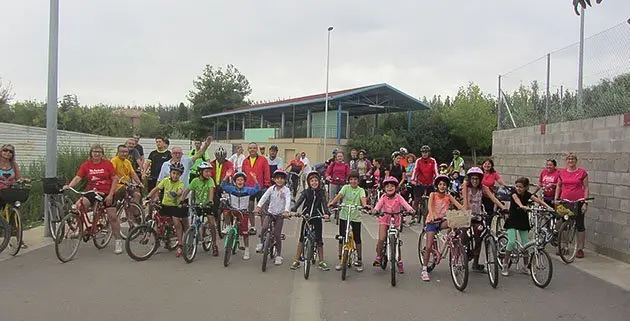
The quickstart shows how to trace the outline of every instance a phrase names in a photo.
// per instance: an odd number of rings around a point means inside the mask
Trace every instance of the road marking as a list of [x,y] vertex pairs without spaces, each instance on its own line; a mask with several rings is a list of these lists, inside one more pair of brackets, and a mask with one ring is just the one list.
[[[290,321],[320,321],[324,319],[321,316],[321,296],[319,289],[318,282],[313,280],[306,280],[303,278],[303,274],[296,271],[298,273],[293,273],[293,291],[290,309]],[[311,269],[317,270],[316,266]]]

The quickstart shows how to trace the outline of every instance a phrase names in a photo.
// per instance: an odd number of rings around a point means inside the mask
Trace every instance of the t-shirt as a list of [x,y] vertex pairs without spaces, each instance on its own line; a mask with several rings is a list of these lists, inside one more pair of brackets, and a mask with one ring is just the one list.
[[283,160],[279,157],[276,156],[274,159],[271,159],[271,157],[267,157],[268,162],[270,169],[270,173],[272,173],[279,168],[284,168],[283,165]]
[[[509,211],[510,214],[506,220],[504,226],[505,229],[509,229],[511,228],[519,230],[529,230],[530,228],[528,213],[524,210],[519,207],[514,201],[511,201]],[[520,195],[515,192],[511,193],[515,196],[516,194],[522,205],[527,206],[532,195],[530,192],[526,191],[521,195]]]
[[366,159],[360,159],[356,161],[356,167],[359,174],[360,175],[366,175],[370,169],[371,167],[369,161]]
[[[184,187],[186,188],[188,187],[190,170],[193,164],[192,159],[185,156],[181,158],[180,163],[184,166],[184,170],[181,176],[180,175],[180,180],[184,180]],[[170,169],[171,161],[163,163],[160,173],[157,180],[160,181],[170,176]]]
[[150,153],[148,158],[151,162],[150,169],[150,176],[152,179],[156,179],[159,177],[162,166],[165,162],[171,159],[171,153],[168,149],[162,152],[155,150]]
[[[114,166],[116,174],[121,182],[129,183],[131,180],[131,175],[134,170],[131,161],[127,159],[122,159],[116,156],[111,159],[112,166]],[[125,186],[122,184],[118,184],[118,188]]]
[[[204,152],[201,157],[200,157],[195,160],[191,169],[194,173],[196,173],[198,165],[205,161],[208,161],[210,158],[210,156],[208,152]],[[197,152],[194,148],[193,150],[192,149],[188,154],[188,156],[192,158]]]
[[297,161],[294,159],[290,161],[289,165],[291,165],[291,171],[297,173],[299,173],[305,165],[301,160],[299,161]]
[[181,199],[181,194],[175,197],[171,196],[171,192],[182,193],[184,189],[184,182],[180,179],[175,182],[171,181],[170,177],[164,179],[160,181],[157,187],[164,190],[162,204],[168,206],[179,206]]
[[137,161],[141,158],[141,156],[139,152],[136,148],[131,148],[133,149],[129,149],[129,160],[133,168],[133,170],[139,172],[139,166]]
[[15,177],[15,169],[11,168],[7,170],[0,169],[0,181],[5,183],[7,184],[0,184],[0,189],[5,189],[10,188],[9,184],[10,185]]
[[[342,203],[347,205],[351,205],[362,206],[362,198],[366,196],[365,190],[360,187],[353,188],[348,184],[342,187],[339,193],[343,195]],[[349,220],[353,222],[361,222],[361,215],[359,210],[351,210],[348,208],[343,208],[340,213],[340,218],[345,220]]]
[[212,200],[210,194],[210,188],[216,187],[213,179],[211,178],[206,180],[202,180],[199,178],[194,178],[190,184],[189,183],[189,188],[194,195],[193,200],[194,204],[199,204],[203,205],[206,204]]
[[144,153],[143,146],[139,144],[136,144],[135,148],[139,153],[142,158],[144,155]]
[[432,202],[434,217],[429,217],[431,216],[427,214],[426,223],[432,222],[430,221],[443,218],[446,216],[446,213],[449,209],[451,204],[449,195],[447,194],[440,195],[438,192],[434,192],[429,196],[432,197]]
[[403,175],[405,172],[405,168],[401,165],[392,164],[390,167],[390,175],[396,178],[399,182],[402,181]]
[[571,172],[566,169],[566,168],[559,171],[559,180],[562,184],[560,198],[571,201],[576,201],[580,199],[585,197],[585,192],[583,184],[584,179],[589,175],[586,170],[579,168],[575,171]]
[[451,168],[452,166],[453,171],[458,171],[459,175],[461,176],[465,176],[464,161],[464,159],[460,156],[461,157],[454,158],[450,164]]
[[233,154],[228,160],[233,164],[237,172],[242,170],[242,163],[246,157],[244,154]]
[[551,198],[555,197],[556,186],[559,179],[559,175],[560,171],[556,170],[550,172],[545,168],[541,173],[539,179],[539,185],[543,190],[543,195],[547,198]]
[[501,177],[498,172],[494,171],[496,172],[490,173],[484,173],[482,181],[482,185],[487,186],[492,191],[494,191],[495,182],[501,179]]
[[112,181],[112,177],[116,176],[116,171],[113,165],[109,160],[103,159],[97,164],[90,159],[84,162],[78,170],[77,175],[78,176],[87,180],[87,185],[86,190],[90,190],[94,189],[99,192],[106,194],[110,193]]

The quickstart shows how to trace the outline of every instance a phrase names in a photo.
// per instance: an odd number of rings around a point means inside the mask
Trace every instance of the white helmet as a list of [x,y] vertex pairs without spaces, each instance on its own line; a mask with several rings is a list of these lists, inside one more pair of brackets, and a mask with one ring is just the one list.
[[402,147],[399,149],[399,152],[403,154],[407,154],[408,152],[408,150],[406,148]]

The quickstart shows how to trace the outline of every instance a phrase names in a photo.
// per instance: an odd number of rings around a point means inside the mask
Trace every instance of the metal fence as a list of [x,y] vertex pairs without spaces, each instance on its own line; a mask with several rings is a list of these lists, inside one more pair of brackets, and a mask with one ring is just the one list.
[[615,115],[630,112],[630,20],[618,24],[606,30],[584,39],[582,64],[580,64],[580,42],[556,50],[513,70],[499,76],[498,105],[498,129],[505,129],[595,117]]

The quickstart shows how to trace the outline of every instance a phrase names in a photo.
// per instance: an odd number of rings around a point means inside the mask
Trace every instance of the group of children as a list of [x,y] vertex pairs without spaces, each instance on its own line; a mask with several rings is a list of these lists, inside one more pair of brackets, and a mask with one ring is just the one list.
[[[427,247],[431,248],[436,234],[442,229],[448,228],[448,223],[445,219],[446,212],[453,207],[461,210],[467,209],[476,214],[487,212],[492,213],[493,209],[483,209],[482,200],[484,196],[490,199],[498,208],[509,213],[505,225],[508,237],[506,259],[509,259],[509,252],[515,249],[517,232],[523,243],[527,242],[527,232],[530,228],[526,206],[530,200],[553,210],[549,205],[527,191],[529,184],[528,178],[519,178],[516,182],[509,210],[497,199],[489,188],[482,185],[483,171],[476,166],[468,170],[461,192],[462,204],[453,196],[449,187],[459,179],[438,174],[434,182],[435,191],[430,194],[428,201],[428,213],[425,225],[427,240]],[[291,209],[291,192],[285,185],[289,176],[284,170],[278,169],[272,174],[273,186],[267,189],[255,207],[254,212],[259,214],[263,207],[267,208],[262,231],[266,231],[272,221],[275,221],[275,233],[277,248],[276,265],[281,265],[283,260],[281,255],[282,245],[281,235],[284,218],[301,207],[305,220],[311,217],[319,217],[310,221],[315,230],[319,261],[317,266],[324,271],[330,270],[324,258],[322,232],[323,226],[322,220],[330,216],[329,208],[340,202],[345,204],[368,208],[365,190],[359,186],[360,175],[354,171],[349,174],[348,185],[344,185],[334,198],[328,201],[324,191],[321,175],[315,171],[307,175],[308,188],[302,192],[295,204]],[[170,176],[162,181],[149,193],[148,198],[154,197],[159,190],[163,190],[161,215],[172,217],[180,246],[182,243],[182,235],[188,224],[188,212],[184,204],[188,195],[192,192],[192,204],[201,205],[204,209],[202,214],[209,216],[209,224],[213,227],[219,218],[213,199],[215,186],[212,176],[212,166],[205,161],[198,165],[199,177],[195,178],[185,190],[180,178],[184,170],[181,164],[171,164]],[[228,182],[229,176],[220,185],[222,190],[230,195],[230,205],[235,211],[224,214],[224,220],[231,222],[234,215],[238,215],[239,231],[243,238],[245,247],[243,259],[250,259],[248,224],[248,216],[238,214],[249,209],[250,197],[260,192],[260,185],[256,182],[255,187],[245,187],[247,176],[244,172],[238,172],[231,176],[233,183]],[[412,212],[413,208],[408,203],[398,192],[399,180],[392,176],[387,176],[381,183],[384,193],[372,210],[373,214],[379,211],[394,213],[403,211]],[[351,224],[357,249],[358,260],[354,263],[357,271],[363,271],[361,237],[361,211],[345,208],[340,211],[339,235],[344,235],[347,224]],[[379,229],[374,266],[380,266],[381,261],[380,255],[390,220],[389,214],[378,218]],[[296,270],[300,265],[304,236],[301,232],[295,257],[289,267]],[[483,271],[483,266],[478,264],[479,249],[474,249],[473,269]],[[216,228],[210,228],[213,245],[212,254],[217,257]],[[336,266],[336,271],[341,269],[342,240],[340,240],[338,250],[339,262]],[[426,264],[422,268],[422,279],[426,281],[430,279]],[[404,273],[402,260],[397,262],[399,273]],[[256,250],[262,250],[262,232]],[[424,263],[429,261],[429,251],[425,251]],[[398,215],[395,221],[397,228],[402,223]],[[181,256],[181,246],[177,251],[177,256]],[[501,274],[508,275],[508,270],[504,269]],[[303,220],[301,231],[303,231],[305,223]]]

